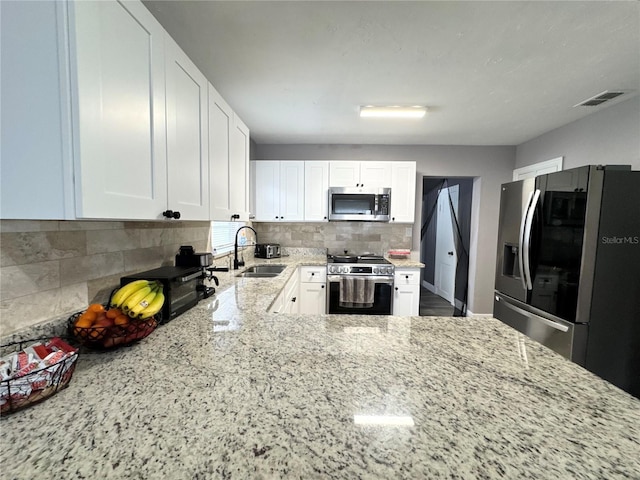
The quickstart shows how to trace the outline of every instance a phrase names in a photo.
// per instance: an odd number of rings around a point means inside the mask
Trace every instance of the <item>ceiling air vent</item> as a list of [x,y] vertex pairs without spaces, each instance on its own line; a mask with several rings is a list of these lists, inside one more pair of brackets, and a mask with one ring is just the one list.
[[624,91],[605,91],[597,95],[575,105],[573,107],[582,106],[597,106],[603,103],[611,100],[615,98],[624,94]]

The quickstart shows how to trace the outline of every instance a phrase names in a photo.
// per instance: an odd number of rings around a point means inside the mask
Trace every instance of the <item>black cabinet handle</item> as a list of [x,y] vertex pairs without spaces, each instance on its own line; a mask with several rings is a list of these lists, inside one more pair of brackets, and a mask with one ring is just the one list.
[[395,221],[395,217],[392,217],[392,221]]
[[292,300],[292,302],[296,302],[296,298],[298,297],[293,297]]
[[320,287],[324,289],[325,287],[325,285],[320,285],[322,286]]
[[324,216],[324,219],[327,219],[327,216]]
[[171,218],[178,219],[182,216],[181,215],[179,211],[165,210],[167,211],[162,212],[163,216],[167,218]]
[[315,274],[315,272],[311,272],[311,276],[314,276]]
[[398,291],[398,287],[395,287],[395,290]]
[[449,251],[448,254],[448,255],[453,256],[454,254],[454,252],[453,251]]
[[278,216],[274,217],[277,219],[280,217]]
[[406,275],[405,278],[408,279],[409,279],[409,275]]

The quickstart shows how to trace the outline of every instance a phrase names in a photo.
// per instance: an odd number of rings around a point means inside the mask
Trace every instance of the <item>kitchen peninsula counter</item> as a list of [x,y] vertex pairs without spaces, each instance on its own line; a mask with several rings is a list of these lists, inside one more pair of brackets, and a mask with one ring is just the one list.
[[333,315],[315,316],[266,314],[266,310],[297,265],[322,263],[321,257],[270,259],[291,266],[275,279],[238,278],[232,273],[219,273],[221,285],[216,295],[163,326],[140,343],[109,352],[82,354],[70,386],[45,402],[1,419],[0,478],[15,479],[48,478],[206,479],[355,478],[449,478],[588,479],[640,478],[640,401],[493,319]]

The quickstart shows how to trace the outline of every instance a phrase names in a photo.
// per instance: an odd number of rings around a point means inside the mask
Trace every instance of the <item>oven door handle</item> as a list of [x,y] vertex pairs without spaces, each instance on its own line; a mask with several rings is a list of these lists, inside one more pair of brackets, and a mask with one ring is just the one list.
[[373,281],[377,284],[385,284],[394,285],[394,277],[384,276],[360,275],[346,275],[327,275],[327,283],[335,282],[339,282],[341,278],[345,277],[356,278],[365,278],[369,279]]

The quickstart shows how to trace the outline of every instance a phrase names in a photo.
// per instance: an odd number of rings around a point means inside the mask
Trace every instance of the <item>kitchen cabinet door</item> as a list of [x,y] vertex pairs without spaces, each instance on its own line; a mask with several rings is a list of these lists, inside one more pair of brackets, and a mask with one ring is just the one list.
[[232,178],[236,179],[231,164],[230,139],[233,126],[233,111],[211,84],[208,83],[208,119],[209,171],[210,201],[210,220],[229,221],[232,214],[231,206]]
[[255,214],[254,221],[275,222],[279,220],[280,212],[280,195],[279,191],[280,173],[280,161],[255,161],[251,163],[254,178]]
[[304,162],[298,161],[256,161],[251,163],[253,168],[255,204],[255,221],[275,222],[282,221],[301,221],[304,217]]
[[66,4],[59,2],[0,2],[0,30],[2,50],[1,111],[2,138],[0,144],[0,219],[75,219],[73,185],[73,167],[71,151],[71,122],[67,114],[69,94],[61,73],[67,71],[66,55],[58,55],[58,44],[65,45],[64,19],[66,15]]
[[230,187],[230,195],[231,213],[238,215],[240,220],[245,221],[249,221],[249,169],[250,147],[250,130],[234,112],[233,121],[233,126],[230,138],[230,154],[231,154],[229,183]]
[[280,164],[280,179],[279,183],[280,205],[280,216],[279,221],[293,222],[302,221],[304,218],[304,162],[300,161],[282,161]]
[[300,283],[300,297],[299,314],[324,314],[326,310],[326,287],[324,284],[312,283]]
[[328,221],[328,199],[329,177],[329,161],[304,161],[304,175],[305,179],[304,188],[304,221],[323,222]]
[[330,164],[329,179],[330,187],[354,187],[359,186],[360,180],[360,162],[356,161],[331,161]]
[[390,187],[391,181],[391,162],[361,162],[360,167],[360,186],[366,188],[386,188]]
[[166,43],[166,83],[167,121],[168,209],[180,213],[180,218],[186,220],[209,220],[209,172],[207,115],[208,95],[208,83],[205,77],[174,41],[167,36]]
[[420,270],[417,268],[406,268],[404,269],[396,269],[394,276],[394,294],[393,315],[400,316],[415,316],[419,315],[420,277]]
[[415,219],[416,185],[416,162],[391,162],[391,207],[390,212],[391,222],[400,223],[414,223]]
[[391,181],[391,162],[370,162],[348,161],[330,161],[330,187],[353,187],[376,188],[386,188],[390,187]]
[[102,1],[98,2],[69,2],[69,34],[72,112],[74,137],[73,149],[75,166],[75,201],[77,218],[93,218],[148,219],[159,218],[167,205],[167,186],[165,112],[165,31],[145,7],[139,2]]

